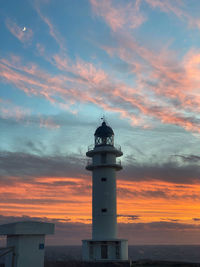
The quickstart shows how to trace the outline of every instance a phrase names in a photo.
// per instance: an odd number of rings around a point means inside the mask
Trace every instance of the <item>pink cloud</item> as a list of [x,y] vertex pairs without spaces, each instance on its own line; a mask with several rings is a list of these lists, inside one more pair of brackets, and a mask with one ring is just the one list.
[[156,0],[145,0],[146,2],[154,8],[160,8],[161,10],[162,11],[168,13],[168,12],[172,12],[178,16],[179,17],[181,17],[183,15],[183,11],[180,8],[180,4],[182,5],[180,1],[175,0],[174,2],[173,0],[173,3],[167,0],[166,1]]
[[171,13],[178,17],[180,19],[184,21],[191,27],[196,27],[200,29],[200,19],[194,17],[193,14],[190,14],[187,9],[188,8],[184,6],[184,1],[180,1],[176,0],[172,1],[168,0],[163,1],[161,0],[145,0],[150,6],[154,8],[158,8],[163,12],[167,13]]
[[[126,3],[122,2],[122,4],[116,4],[116,2],[112,0],[90,0],[93,10],[95,14],[103,18],[110,28],[115,32],[122,29],[124,30],[136,28],[145,22],[147,18],[142,12],[140,7],[142,2],[141,0],[136,0],[134,4],[132,1],[127,1]],[[145,0],[146,3],[153,8],[157,8],[166,13],[174,15],[181,20],[187,23],[189,27],[197,28],[200,29],[200,19],[193,16],[193,14],[189,13],[188,9],[185,5],[183,1],[176,0],[172,1],[168,0],[163,1],[161,0]]]
[[[131,66],[130,72],[135,75],[135,88],[123,93],[122,98],[133,106],[136,106],[144,115],[157,118],[164,123],[171,123],[182,127],[188,130],[193,130],[199,132],[199,122],[196,115],[200,110],[199,105],[200,101],[199,90],[199,65],[200,59],[198,51],[189,51],[181,61],[176,58],[176,54],[166,48],[156,52],[138,44],[129,34],[117,35],[118,45],[115,47],[102,47],[111,57],[118,57],[127,64]],[[138,92],[134,97],[133,93],[136,91]],[[119,90],[119,96],[121,90]]]
[[54,129],[59,129],[60,127],[61,126],[56,123],[50,118],[46,118],[40,117],[40,126],[41,128],[45,127],[43,128]]
[[136,0],[134,5],[132,2],[119,4],[118,5],[114,4],[115,2],[111,0],[90,0],[90,2],[94,11],[98,16],[102,17],[111,28],[114,31],[118,31],[116,30],[121,29],[125,26],[132,29],[138,27],[146,20],[144,16],[140,11],[140,5],[141,1],[140,0]]
[[16,105],[10,101],[3,99],[0,98],[0,117],[5,118],[3,119],[11,118],[16,119],[18,121],[25,118],[26,115],[30,114],[30,110],[29,109],[25,109],[21,107]]
[[200,74],[200,51],[192,49],[185,55],[183,63],[185,68],[187,77],[192,81],[193,81],[193,84],[192,89],[190,86],[190,90],[195,90],[198,94],[199,92]]
[[[61,36],[59,32],[47,16],[46,16],[42,13],[40,8],[39,5],[36,5],[35,8],[38,14],[45,24],[47,25],[49,29],[49,33],[51,36],[56,42],[60,48],[61,50],[66,51],[66,48],[65,41],[62,36]],[[40,47],[37,48],[41,49],[41,44]]]
[[36,116],[34,122],[31,122],[30,118],[31,112],[31,110],[27,108],[24,108],[20,106],[15,105],[14,103],[8,100],[2,99],[0,97],[0,118],[7,119],[12,119],[19,122],[20,121],[24,123],[25,125],[29,125],[32,123],[37,124],[42,128],[46,128],[54,130],[60,128],[60,125],[56,123],[49,117],[44,117],[40,115]]
[[24,26],[22,27],[18,26],[16,23],[9,19],[6,20],[6,25],[9,31],[19,40],[23,43],[25,43],[29,42],[32,38],[33,35],[33,31],[29,28],[24,31],[23,30]]
[[[16,56],[9,59],[0,59],[1,76],[5,82],[9,82],[29,95],[33,94],[42,96],[49,100],[52,104],[68,110],[74,113],[77,111],[75,107],[76,103],[92,103],[106,110],[119,113],[123,117],[128,118],[133,125],[138,125],[144,127],[151,127],[151,120],[154,119],[166,124],[172,124],[180,126],[189,131],[200,132],[199,127],[199,121],[195,119],[196,113],[199,109],[198,104],[200,100],[197,91],[195,96],[191,94],[194,92],[194,84],[198,85],[198,80],[194,80],[195,74],[198,73],[198,58],[195,52],[188,53],[185,57],[181,66],[172,58],[169,51],[163,51],[158,55],[144,47],[139,46],[133,39],[129,37],[120,39],[119,47],[113,49],[109,47],[109,52],[117,56],[128,64],[135,65],[130,71],[136,76],[134,87],[128,85],[109,75],[103,70],[97,67],[93,64],[79,59],[74,63],[64,54],[53,55],[51,59],[52,64],[62,71],[59,75],[53,75],[42,70],[37,65],[30,63],[25,66]],[[178,101],[178,108],[173,103],[174,101]],[[188,114],[189,110],[194,114]],[[42,125],[46,125],[43,121]]]

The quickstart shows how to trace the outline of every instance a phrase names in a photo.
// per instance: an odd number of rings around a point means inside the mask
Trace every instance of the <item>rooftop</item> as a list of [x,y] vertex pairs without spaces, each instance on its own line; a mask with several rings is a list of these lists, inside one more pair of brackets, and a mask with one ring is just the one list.
[[10,223],[8,224],[0,225],[0,235],[23,235],[27,234],[27,235],[31,234],[32,235],[53,234],[54,232],[54,225],[53,223],[49,223],[32,221],[21,221],[23,222]]

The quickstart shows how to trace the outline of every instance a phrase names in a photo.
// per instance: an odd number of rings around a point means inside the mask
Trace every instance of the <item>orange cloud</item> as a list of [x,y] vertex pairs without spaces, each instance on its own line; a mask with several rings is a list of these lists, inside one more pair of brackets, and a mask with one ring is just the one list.
[[[163,182],[136,182],[130,181],[130,182],[119,180],[118,183],[118,213],[126,215],[127,214],[134,214],[139,216],[139,222],[148,222],[164,220],[166,221],[179,220],[182,222],[193,223],[193,219],[195,215],[199,213],[200,209],[200,200],[199,196],[200,186],[198,185],[179,185]],[[194,200],[196,204],[194,206]]]
[[[2,186],[0,190],[0,197],[2,201],[0,205],[0,208],[6,216],[25,214],[28,216],[39,216],[43,215],[49,218],[61,218],[59,219],[69,218],[69,220],[78,222],[84,219],[89,222],[89,218],[91,217],[91,208],[90,204],[91,200],[90,191],[85,189],[89,187],[88,182],[83,179],[73,178],[68,178],[65,177],[61,178],[36,178],[34,182],[28,182],[28,183],[17,181],[14,185],[6,186],[7,187]],[[80,190],[82,196],[80,199]]]
[[[46,178],[38,177],[33,181],[22,181],[15,179],[15,184],[6,185],[2,185],[0,189],[0,197],[1,201],[0,208],[5,216],[17,216],[24,215],[38,217],[43,216],[51,219],[56,218],[63,220],[67,219],[72,222],[78,222],[91,223],[91,181],[80,178],[60,177],[56,177]],[[194,223],[193,217],[196,218],[200,211],[200,185],[185,185],[151,181],[147,182],[138,182],[118,180],[118,215],[119,213],[118,222],[129,223],[133,220],[142,223],[147,223],[157,221],[173,221],[177,220],[183,223]]]

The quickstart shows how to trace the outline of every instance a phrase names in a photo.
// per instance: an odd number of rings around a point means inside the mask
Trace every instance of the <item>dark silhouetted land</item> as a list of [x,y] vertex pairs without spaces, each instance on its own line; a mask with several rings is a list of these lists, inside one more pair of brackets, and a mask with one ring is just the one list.
[[[93,263],[85,263],[77,261],[68,261],[64,262],[45,262],[45,263],[44,267],[120,267],[129,266],[122,263],[97,263],[99,262]],[[140,261],[136,261],[132,262],[131,267],[144,267],[149,266],[154,267],[170,267],[174,266],[181,267],[200,267],[200,264],[196,263],[189,263],[179,262],[161,261],[142,260]]]
[[[196,263],[200,264],[200,245],[142,245],[136,246],[129,246],[129,258],[133,261],[143,261],[146,259],[153,261],[158,261],[183,262],[187,262]],[[46,260],[55,261],[81,261],[81,246],[51,246],[47,247],[46,246],[45,257]]]

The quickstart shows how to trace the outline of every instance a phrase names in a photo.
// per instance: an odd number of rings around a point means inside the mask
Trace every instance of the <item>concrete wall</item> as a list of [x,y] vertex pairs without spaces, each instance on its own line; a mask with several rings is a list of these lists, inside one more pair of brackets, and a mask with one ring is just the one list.
[[[117,239],[116,241],[103,241],[87,240],[83,240],[83,249],[82,251],[83,255],[83,260],[86,261],[127,261],[128,259],[128,244],[127,240],[121,240]],[[107,258],[102,258],[102,245],[107,247]]]
[[[116,173],[114,168],[104,167],[98,168],[93,170],[93,177],[92,175],[93,180],[92,203],[92,208],[93,206],[92,213],[93,217],[92,238],[95,239],[113,239],[117,237],[117,230],[116,207]],[[106,181],[102,181],[102,177],[106,179]],[[106,209],[106,212],[102,212],[102,209]]]
[[[106,161],[112,164],[116,163],[116,155],[112,153],[106,153]],[[96,165],[102,164],[101,158],[101,154],[99,153],[100,154],[95,154],[93,157],[93,164]]]
[[122,240],[121,243],[121,256],[120,256],[122,260],[128,260],[128,240]]
[[[43,267],[44,265],[44,248],[45,236],[43,235],[19,235],[13,236],[13,235],[7,237],[7,247],[15,247],[15,263],[14,267]],[[11,252],[6,258],[6,263],[5,267],[11,267],[12,261],[12,257]]]

